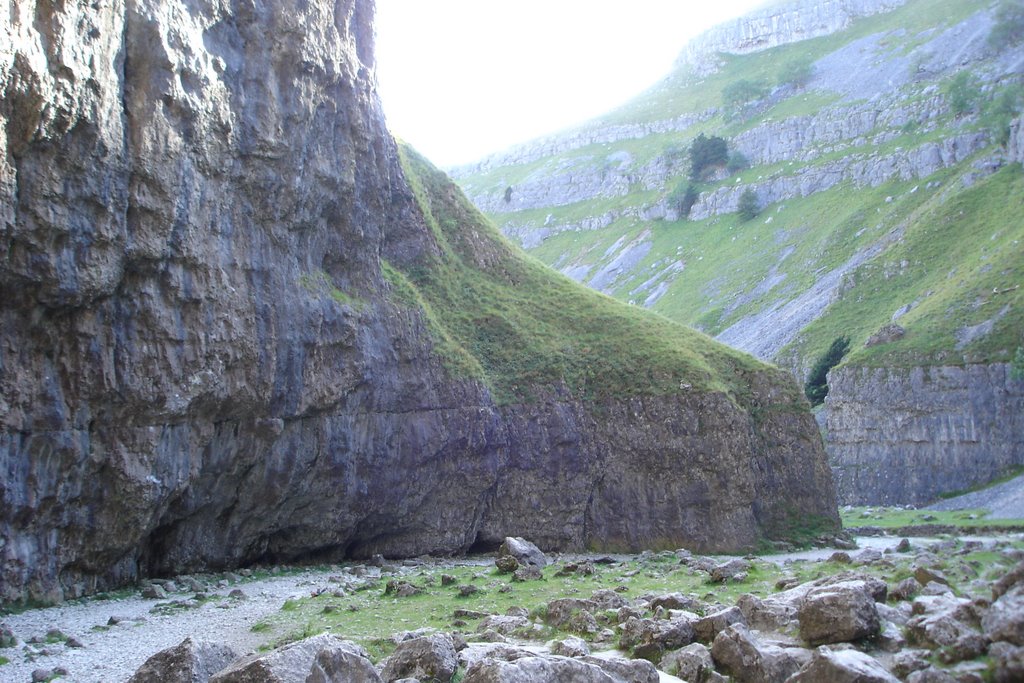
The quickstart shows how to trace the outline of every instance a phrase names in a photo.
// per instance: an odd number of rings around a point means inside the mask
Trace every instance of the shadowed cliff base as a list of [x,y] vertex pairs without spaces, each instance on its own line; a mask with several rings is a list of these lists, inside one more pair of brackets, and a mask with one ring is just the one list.
[[839,527],[834,492],[817,429],[795,384],[786,375],[666,321],[586,291],[509,247],[445,178],[409,153],[403,167],[374,92],[369,2],[344,0],[284,8],[137,1],[120,8],[38,7],[33,22],[4,25],[17,54],[0,75],[5,94],[0,205],[8,251],[0,270],[0,330],[0,497],[0,601],[61,600],[152,576],[280,561],[462,553],[511,535],[527,536],[546,548],[751,550],[771,539],[835,533]]

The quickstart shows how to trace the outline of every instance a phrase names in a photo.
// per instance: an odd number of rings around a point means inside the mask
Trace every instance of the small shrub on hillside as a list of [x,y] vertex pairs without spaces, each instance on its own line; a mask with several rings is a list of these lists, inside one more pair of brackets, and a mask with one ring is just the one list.
[[778,80],[779,86],[792,85],[798,87],[803,87],[813,78],[814,72],[814,66],[812,61],[806,57],[801,57],[785,63],[779,73]]
[[723,89],[722,98],[727,118],[732,118],[739,114],[747,103],[760,99],[768,92],[768,86],[763,82],[744,79],[730,84]]
[[700,180],[708,169],[726,165],[728,161],[728,147],[726,142],[723,138],[716,136],[707,137],[702,133],[695,138],[690,147],[691,173],[691,179]]
[[961,116],[975,110],[978,101],[981,93],[975,77],[969,71],[960,71],[947,83],[943,89],[948,100],[952,111],[955,116]]
[[699,191],[696,185],[692,182],[680,182],[669,196],[668,201],[670,206],[677,211],[681,218],[688,216],[692,207],[696,202],[699,196]]
[[732,174],[750,167],[750,163],[747,157],[742,152],[734,151],[729,154],[728,162],[726,167],[730,174]]
[[823,403],[828,393],[827,376],[828,372],[839,363],[849,350],[850,342],[849,337],[839,337],[834,340],[827,351],[816,361],[805,385],[805,394],[813,407]]
[[983,124],[992,131],[995,141],[1004,146],[1009,140],[1011,122],[1021,113],[1024,108],[1024,87],[1017,85],[1011,85],[1001,91],[983,107],[982,120]]
[[738,213],[742,220],[748,221],[757,216],[760,212],[759,200],[755,191],[751,188],[747,188],[740,196],[738,206]]
[[1024,380],[1024,347],[1018,347],[1011,365],[1011,377],[1016,380]]
[[989,36],[989,43],[995,49],[1000,50],[1024,41],[1024,3],[1020,0],[1005,0],[998,9],[996,15],[996,23]]

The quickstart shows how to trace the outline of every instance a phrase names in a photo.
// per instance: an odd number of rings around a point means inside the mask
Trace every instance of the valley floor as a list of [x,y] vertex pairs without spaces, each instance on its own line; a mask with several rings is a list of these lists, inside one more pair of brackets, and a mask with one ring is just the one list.
[[[728,603],[744,592],[765,596],[778,592],[780,578],[804,580],[849,569],[851,558],[837,562],[834,548],[751,557],[749,573],[724,584],[709,584],[703,572],[688,569],[686,552],[607,557],[557,556],[540,581],[506,584],[494,569],[493,556],[457,560],[415,560],[392,566],[335,566],[312,569],[276,569],[258,574],[185,577],[167,586],[171,594],[161,599],[144,598],[137,592],[85,600],[0,617],[0,626],[10,629],[19,641],[17,647],[1,649],[0,679],[14,683],[32,681],[35,670],[67,670],[61,680],[95,683],[126,680],[148,657],[189,637],[227,644],[243,654],[324,630],[324,614],[344,620],[325,627],[332,632],[357,641],[382,656],[393,646],[386,634],[425,627],[442,631],[460,626],[458,608],[504,613],[504,603],[526,606],[536,615],[538,606],[554,598],[615,586],[626,597],[672,591],[703,593],[702,599]],[[859,552],[849,551],[854,567],[866,571],[884,555],[903,565],[931,556],[929,546],[954,543],[1003,556],[1008,563],[1024,541],[1024,533],[979,537],[912,539],[899,549],[900,537],[881,536],[858,538]],[[383,581],[418,584],[424,594],[404,599],[383,589]],[[480,591],[468,599],[450,588],[436,589],[439,577],[443,587],[446,580],[477,584]],[[529,640],[535,649],[562,633],[538,627]],[[567,575],[566,569],[591,561],[599,567],[595,574]],[[464,620],[461,625],[469,641],[478,636]],[[595,644],[595,650],[616,648],[615,641]],[[198,601],[194,596],[198,581],[206,594]],[[663,674],[662,680],[680,680]]]

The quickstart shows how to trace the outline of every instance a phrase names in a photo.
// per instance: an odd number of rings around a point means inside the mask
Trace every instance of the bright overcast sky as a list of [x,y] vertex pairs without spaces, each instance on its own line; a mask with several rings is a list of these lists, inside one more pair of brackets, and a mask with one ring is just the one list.
[[740,15],[764,0],[632,0],[625,2],[593,0],[377,0],[377,57],[380,92],[390,129],[441,167],[470,162],[509,146],[577,124],[611,110],[663,78],[688,38],[713,25]]

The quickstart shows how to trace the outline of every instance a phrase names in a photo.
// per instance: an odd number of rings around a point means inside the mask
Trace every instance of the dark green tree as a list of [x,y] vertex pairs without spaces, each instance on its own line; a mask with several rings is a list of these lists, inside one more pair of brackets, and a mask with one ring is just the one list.
[[803,87],[810,81],[814,74],[814,66],[812,61],[806,57],[801,57],[792,60],[783,65],[779,73],[778,79],[779,85],[792,85],[798,87]]
[[1001,50],[1024,41],[1024,3],[1020,0],[1004,0],[996,12],[996,23],[989,36],[989,44],[996,49]]
[[730,174],[746,169],[750,167],[750,163],[746,156],[741,151],[735,150],[730,153],[726,167]]
[[748,221],[757,216],[760,212],[759,200],[755,191],[751,188],[747,188],[740,196],[738,206],[738,213],[743,221]]
[[691,179],[700,180],[707,169],[726,165],[728,161],[728,147],[726,142],[723,138],[716,136],[707,137],[702,132],[692,143],[690,149],[691,171]]
[[827,376],[828,372],[839,363],[849,350],[850,342],[848,337],[842,336],[834,340],[827,351],[817,359],[805,384],[805,394],[813,407],[823,403],[828,393]]
[[768,87],[764,82],[744,79],[730,84],[722,90],[722,99],[726,118],[731,119],[737,116],[747,103],[760,99],[768,92]]
[[680,217],[687,217],[693,205],[697,200],[699,196],[699,190],[695,183],[683,181],[679,183],[671,193],[668,198],[669,205],[679,213]]
[[964,70],[959,72],[945,85],[944,90],[954,116],[961,116],[974,110],[981,93],[974,76],[969,71]]

